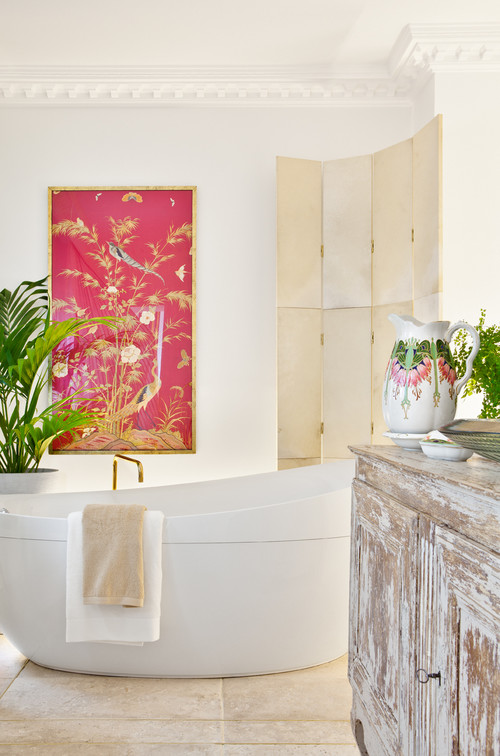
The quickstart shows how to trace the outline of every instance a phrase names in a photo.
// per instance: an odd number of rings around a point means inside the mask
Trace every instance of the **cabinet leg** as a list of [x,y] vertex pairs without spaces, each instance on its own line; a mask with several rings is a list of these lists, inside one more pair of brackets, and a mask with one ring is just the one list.
[[361,756],[369,756],[368,752],[365,745],[364,738],[364,731],[362,721],[358,719],[355,721],[354,734],[355,738],[358,748],[360,752]]

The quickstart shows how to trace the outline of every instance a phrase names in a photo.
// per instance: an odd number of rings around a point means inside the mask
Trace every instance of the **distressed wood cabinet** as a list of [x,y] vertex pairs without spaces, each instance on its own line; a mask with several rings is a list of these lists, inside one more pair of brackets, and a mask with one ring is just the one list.
[[500,464],[474,456],[465,463],[443,462],[427,459],[423,454],[394,447],[352,447],[357,459],[353,491],[349,658],[349,678],[353,691],[352,724],[361,754],[373,756],[500,756]]

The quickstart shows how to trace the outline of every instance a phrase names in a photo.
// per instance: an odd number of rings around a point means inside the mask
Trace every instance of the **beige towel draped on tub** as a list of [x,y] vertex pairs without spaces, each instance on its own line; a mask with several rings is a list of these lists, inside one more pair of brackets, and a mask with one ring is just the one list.
[[[143,529],[144,601],[143,606],[130,608],[122,605],[93,604],[85,604],[83,598],[83,563],[82,512],[72,512],[68,517],[67,562],[66,621],[66,642],[77,642],[123,643],[137,645],[158,640],[160,633],[162,572],[162,536],[164,516],[161,511],[144,511]],[[110,533],[104,541],[103,553],[107,554],[111,548]],[[114,595],[124,591],[117,591],[115,587],[110,593]],[[109,509],[116,508],[117,504],[108,504]],[[123,593],[136,593],[128,588]]]
[[136,504],[115,504],[109,505],[90,504],[84,508],[82,518],[83,584],[83,604],[120,605],[130,607],[142,607],[144,602],[143,537],[143,520],[146,507]]

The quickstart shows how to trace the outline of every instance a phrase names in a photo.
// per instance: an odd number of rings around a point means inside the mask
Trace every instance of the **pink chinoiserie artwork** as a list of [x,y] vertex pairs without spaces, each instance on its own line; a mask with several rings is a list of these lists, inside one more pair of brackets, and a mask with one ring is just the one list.
[[53,441],[52,453],[138,451],[143,452],[171,452],[194,451],[194,289],[195,187],[149,189],[53,188],[49,190],[51,302],[52,319],[58,321],[73,317],[107,316],[116,319],[117,327],[93,325],[62,343],[52,355],[52,389],[54,401],[76,393],[71,400],[73,406],[86,401],[95,414],[96,423]]

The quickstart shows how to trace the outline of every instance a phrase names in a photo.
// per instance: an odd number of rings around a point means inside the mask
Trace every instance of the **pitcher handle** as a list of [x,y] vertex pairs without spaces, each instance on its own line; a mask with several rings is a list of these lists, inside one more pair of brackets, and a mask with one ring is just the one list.
[[452,334],[456,331],[462,329],[466,330],[471,335],[473,342],[471,351],[466,362],[466,368],[464,376],[459,380],[455,387],[457,397],[463,387],[471,377],[474,359],[476,357],[480,347],[480,338],[478,333],[474,327],[465,322],[460,321],[450,326],[445,336],[446,341],[450,342]]

